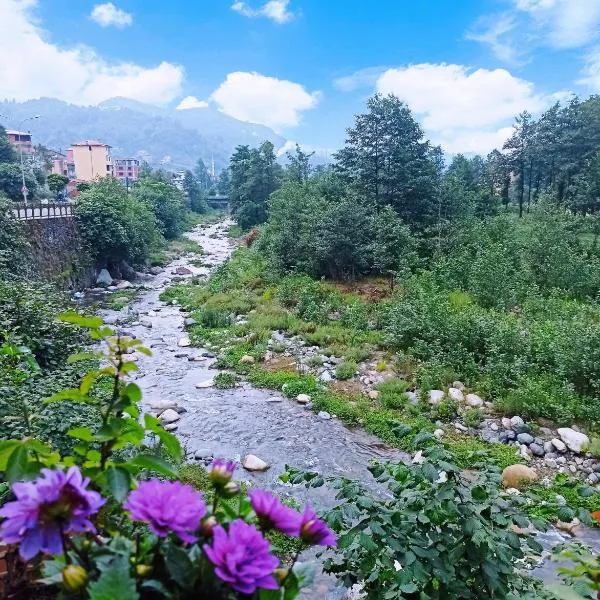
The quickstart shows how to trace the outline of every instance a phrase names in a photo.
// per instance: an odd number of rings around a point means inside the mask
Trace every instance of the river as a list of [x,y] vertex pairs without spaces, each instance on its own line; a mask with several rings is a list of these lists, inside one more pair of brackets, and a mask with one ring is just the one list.
[[[100,313],[110,321],[137,314],[135,323],[125,325],[126,331],[143,340],[152,350],[152,357],[140,356],[138,382],[143,392],[144,409],[149,410],[156,402],[173,402],[184,410],[176,431],[189,458],[227,457],[240,461],[246,454],[254,454],[271,465],[267,472],[251,473],[239,468],[237,477],[255,486],[274,490],[280,494],[290,493],[301,502],[308,501],[319,510],[331,506],[332,494],[325,488],[288,487],[278,479],[287,465],[307,470],[316,470],[325,475],[337,475],[369,482],[371,477],[367,469],[371,459],[402,459],[405,455],[384,445],[378,438],[360,430],[350,430],[336,419],[324,420],[309,410],[275,392],[253,388],[245,383],[233,389],[197,388],[196,384],[209,380],[219,373],[209,365],[214,359],[190,360],[203,354],[202,349],[179,347],[179,341],[185,337],[184,316],[178,306],[168,305],[159,299],[160,293],[178,276],[172,272],[179,267],[186,267],[194,276],[207,277],[212,270],[227,260],[235,246],[226,234],[231,222],[225,222],[197,228],[185,235],[202,247],[211,267],[198,267],[192,264],[196,255],[185,255],[171,262],[162,273],[153,277],[150,286],[124,311],[105,310]],[[332,578],[321,576],[302,598],[338,600],[344,596],[344,590],[336,586]],[[547,548],[565,539],[557,530],[541,535],[543,544]],[[546,579],[554,579],[554,566],[547,563],[540,568],[539,575]],[[584,540],[597,546],[600,541],[597,529],[585,531]]]

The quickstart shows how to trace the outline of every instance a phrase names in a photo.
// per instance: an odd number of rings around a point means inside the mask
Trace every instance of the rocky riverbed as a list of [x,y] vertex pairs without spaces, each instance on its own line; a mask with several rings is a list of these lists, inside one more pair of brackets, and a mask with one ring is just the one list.
[[[387,447],[376,438],[360,430],[350,430],[329,414],[314,414],[308,405],[287,400],[277,392],[255,389],[245,383],[232,389],[218,390],[211,384],[218,371],[212,367],[216,357],[207,349],[192,348],[184,327],[190,324],[189,317],[176,305],[167,304],[159,299],[161,292],[172,283],[194,277],[206,278],[212,269],[226,261],[234,247],[226,232],[231,223],[224,222],[198,228],[186,235],[204,249],[203,266],[198,266],[197,255],[186,254],[173,261],[164,269],[155,269],[148,275],[136,300],[121,310],[105,310],[101,312],[106,321],[143,340],[153,351],[152,357],[139,357],[138,383],[143,390],[145,410],[160,415],[166,427],[176,432],[185,448],[188,459],[206,463],[217,456],[236,459],[250,469],[240,468],[237,476],[253,485],[269,488],[280,494],[290,493],[302,502],[308,501],[318,509],[329,507],[334,499],[326,488],[310,489],[286,486],[278,478],[287,466],[368,481],[372,478],[366,469],[373,458],[402,460],[409,457],[398,451]],[[346,593],[327,577],[320,577],[307,594],[307,598],[332,600],[342,598]],[[560,532],[554,530],[542,536],[544,545],[548,548],[566,539]],[[497,422],[497,427],[490,422],[482,425],[491,432],[514,431],[520,435],[511,424]],[[595,530],[584,530],[583,539],[597,545],[599,541]],[[553,568],[546,565],[539,572],[545,578],[553,578]],[[361,375],[361,382],[369,387],[373,382],[368,375]],[[326,364],[318,368],[329,375],[334,365]],[[547,446],[548,453],[561,450]],[[532,437],[529,447],[539,441]]]

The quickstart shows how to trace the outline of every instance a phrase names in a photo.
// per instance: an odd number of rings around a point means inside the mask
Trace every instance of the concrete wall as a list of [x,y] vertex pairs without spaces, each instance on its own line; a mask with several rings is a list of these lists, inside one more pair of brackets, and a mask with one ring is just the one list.
[[78,180],[83,181],[91,181],[108,175],[112,175],[112,163],[110,159],[109,150],[108,146],[88,145],[76,145],[72,147],[73,153],[73,161],[75,165],[75,175]]

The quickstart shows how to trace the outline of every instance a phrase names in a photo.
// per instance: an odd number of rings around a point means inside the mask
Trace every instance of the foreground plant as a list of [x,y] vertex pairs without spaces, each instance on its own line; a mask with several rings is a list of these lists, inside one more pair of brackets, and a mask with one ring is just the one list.
[[[23,573],[43,574],[38,583],[50,587],[55,597],[97,600],[150,600],[156,598],[183,600],[189,598],[278,600],[292,600],[310,580],[311,569],[296,562],[297,553],[291,565],[282,564],[265,535],[272,530],[297,539],[296,545],[336,545],[335,535],[308,506],[302,513],[283,505],[277,496],[262,490],[252,490],[248,495],[233,478],[235,463],[216,458],[209,472],[211,503],[207,502],[204,494],[177,480],[175,465],[182,457],[178,439],[163,429],[156,417],[140,414],[141,389],[127,379],[138,367],[126,357],[133,352],[149,353],[138,340],[120,336],[97,319],[68,314],[62,319],[89,329],[92,338],[104,342],[103,367],[86,375],[78,388],[55,394],[48,402],[73,401],[94,405],[101,417],[97,427],[73,429],[68,433],[78,441],[72,456],[62,456],[48,446],[30,438],[0,442],[0,470],[10,484],[11,499],[0,509],[0,542],[17,550],[24,564]],[[18,591],[28,598],[36,593],[30,588]],[[105,394],[95,393],[101,381]],[[86,352],[71,360],[90,357]],[[159,440],[154,446],[147,438]]]
[[[464,472],[451,462],[449,454],[434,444],[433,436],[421,434],[416,442],[423,448],[423,460],[412,464],[375,464],[370,469],[380,493],[375,493],[360,483],[348,480],[326,479],[328,483],[338,489],[337,498],[344,501],[326,516],[328,523],[338,534],[338,552],[325,560],[325,570],[338,578],[348,587],[359,584],[366,599],[487,599],[546,598],[539,590],[539,583],[518,571],[516,567],[530,555],[539,555],[542,548],[529,532],[530,520],[523,515],[522,508],[526,501],[522,496],[513,497],[500,493],[500,471],[489,465],[477,474]],[[323,485],[326,481],[317,474],[289,470],[284,478],[291,483],[302,483],[315,487]],[[544,528],[545,522],[538,520],[533,523],[536,528]]]

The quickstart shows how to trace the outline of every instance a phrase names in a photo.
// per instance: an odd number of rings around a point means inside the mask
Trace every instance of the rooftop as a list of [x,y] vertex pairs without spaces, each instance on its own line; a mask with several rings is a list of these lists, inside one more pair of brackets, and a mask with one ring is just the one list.
[[96,140],[84,140],[79,142],[72,144],[72,146],[92,146],[107,147],[111,147],[108,145],[103,143]]
[[14,130],[6,130],[6,133],[12,135],[17,135],[21,136],[26,135],[30,136],[32,134],[29,132],[25,132]]

